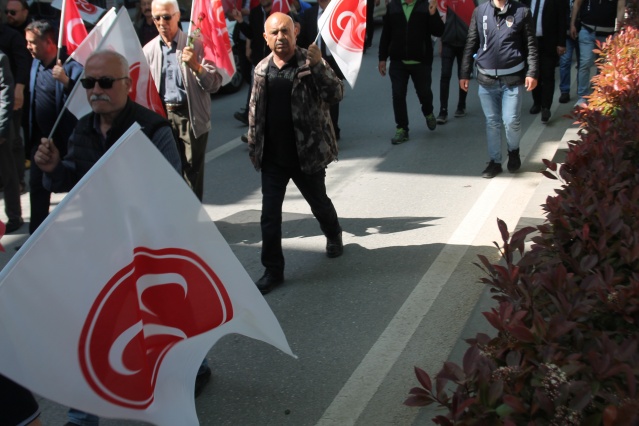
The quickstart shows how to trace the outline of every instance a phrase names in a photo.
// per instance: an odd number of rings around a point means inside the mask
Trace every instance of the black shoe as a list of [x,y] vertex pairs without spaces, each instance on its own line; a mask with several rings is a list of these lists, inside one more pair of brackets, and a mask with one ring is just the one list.
[[547,124],[551,116],[551,113],[549,109],[547,108],[542,108],[541,115],[541,123],[543,124]]
[[276,274],[271,272],[267,270],[263,275],[256,283],[258,290],[264,295],[268,293],[275,287],[283,282],[284,280],[283,274]]
[[459,118],[466,116],[466,114],[465,107],[463,107],[459,106],[456,110],[454,114],[454,117]]
[[570,94],[568,93],[561,93],[561,94],[559,98],[559,103],[568,103],[570,100]]
[[509,159],[507,165],[508,171],[512,173],[518,170],[521,166],[521,160],[519,154],[519,149],[517,149],[512,151],[508,151],[508,155]]
[[482,177],[484,178],[488,178],[489,179],[494,177],[498,174],[502,172],[502,168],[501,163],[496,163],[492,160],[491,160],[486,168],[482,173]]
[[241,135],[241,141],[245,143],[248,143],[248,133],[245,133]]
[[331,238],[327,237],[326,252],[327,257],[331,258],[335,258],[340,256],[343,254],[343,250],[342,231],[336,236]]
[[429,113],[425,118],[426,118],[426,122],[428,129],[430,129],[432,131],[436,129],[437,121],[437,120],[433,113]]
[[539,105],[535,104],[529,109],[530,114],[537,114],[541,112],[541,108]]
[[241,110],[234,113],[234,118],[239,121],[248,126],[249,125],[248,116],[248,111],[246,110]]
[[197,374],[195,382],[194,393],[195,399],[200,395],[204,388],[210,381],[212,373],[210,367],[206,367],[206,369],[204,372]]
[[24,223],[24,219],[20,218],[16,220],[12,219],[7,222],[5,226],[5,234],[9,234],[21,228]]
[[445,124],[447,121],[447,112],[444,110],[440,112],[436,119],[437,124]]

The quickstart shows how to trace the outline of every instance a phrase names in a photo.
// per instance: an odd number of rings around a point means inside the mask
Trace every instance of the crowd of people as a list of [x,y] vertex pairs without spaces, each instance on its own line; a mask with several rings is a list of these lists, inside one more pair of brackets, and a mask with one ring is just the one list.
[[[113,51],[96,51],[87,59],[85,67],[67,58],[57,47],[57,27],[48,20],[35,19],[26,0],[8,0],[4,11],[6,23],[0,23],[0,173],[5,197],[6,233],[15,232],[24,225],[19,195],[28,189],[31,202],[29,233],[33,234],[49,213],[51,192],[68,192],[135,120],[201,202],[204,191],[204,159],[210,129],[211,94],[219,89],[223,79],[215,64],[204,57],[204,49],[199,38],[190,43],[179,25],[181,12],[177,0],[140,0],[135,26],[167,119],[133,102],[128,96],[132,83],[127,59]],[[560,103],[570,101],[570,74],[573,52],[578,51],[577,107],[587,103],[595,43],[618,30],[623,20],[624,0],[601,2],[590,0],[490,0],[473,6],[470,14],[458,9],[458,1],[448,0],[446,19],[441,17],[435,0],[388,0],[378,48],[378,69],[381,76],[389,75],[396,128],[390,143],[397,145],[409,141],[407,90],[412,79],[427,129],[448,123],[448,105],[453,65],[456,59],[459,91],[454,117],[464,117],[471,76],[476,76],[480,104],[485,116],[489,163],[481,176],[491,178],[502,172],[502,128],[505,132],[509,172],[520,169],[521,107],[525,91],[532,91],[532,114],[541,113],[541,123],[548,123],[555,92],[555,68],[560,65]],[[343,254],[342,230],[335,207],[326,192],[326,167],[337,158],[340,135],[339,105],[344,93],[343,75],[321,37],[317,37],[319,19],[331,0],[320,0],[311,6],[301,1],[293,2],[293,14],[271,13],[272,0],[259,0],[258,4],[229,12],[245,40],[251,85],[245,107],[234,115],[249,127],[244,137],[252,164],[261,173],[262,199],[261,221],[263,274],[255,286],[265,295],[284,281],[285,259],[282,247],[282,207],[288,182],[292,180],[307,201],[326,239],[326,256],[333,259]],[[37,404],[29,392],[0,374],[0,404],[8,409],[0,409],[0,425],[39,425]],[[62,107],[77,83],[85,90],[92,112],[77,119]],[[436,117],[432,86],[433,59],[438,50],[432,38],[440,37],[441,70],[439,111]],[[68,425],[95,426],[100,420],[94,415],[70,409]],[[199,368],[194,391],[197,397],[212,375],[205,359]],[[372,49],[372,28],[369,21],[364,49]],[[28,188],[25,181],[25,167],[30,169]],[[369,18],[376,1],[368,1]]]

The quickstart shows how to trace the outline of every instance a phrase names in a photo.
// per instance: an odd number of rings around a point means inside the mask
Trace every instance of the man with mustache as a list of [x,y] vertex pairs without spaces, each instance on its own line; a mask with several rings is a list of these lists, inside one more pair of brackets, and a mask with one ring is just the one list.
[[[47,21],[42,20],[30,23],[25,30],[25,35],[28,50],[34,59],[31,66],[29,83],[30,91],[29,104],[27,110],[29,114],[28,137],[30,141],[31,151],[30,156],[32,161],[41,139],[49,137],[58,116],[64,110],[63,116],[56,128],[52,138],[62,155],[66,154],[67,141],[77,121],[74,115],[64,109],[64,105],[76,82],[82,73],[82,66],[73,60],[63,65],[65,58],[56,59],[58,55],[56,29]],[[31,218],[29,225],[29,231],[31,235],[45,219],[49,213],[51,192],[44,188],[42,184],[42,171],[36,166],[31,166],[30,171],[30,190]]]
[[[113,51],[99,51],[92,54],[86,61],[85,76],[81,81],[93,111],[79,120],[68,142],[68,152],[63,158],[54,141],[43,138],[34,158],[35,164],[45,173],[44,186],[53,192],[68,192],[130,127],[134,122],[138,122],[145,134],[164,156],[177,172],[181,174],[181,163],[170,123],[158,114],[130,100],[128,96],[132,83],[126,58]],[[84,426],[97,425],[99,420],[98,416],[70,408],[68,415],[69,421],[66,425],[79,425]]]
[[312,43],[307,50],[296,46],[296,40],[299,30],[290,16],[277,12],[268,17],[264,27],[264,37],[272,53],[256,65],[249,109],[249,156],[257,171],[261,171],[262,189],[262,212],[261,216],[262,244],[261,261],[265,268],[264,275],[255,283],[263,295],[284,281],[284,259],[281,242],[282,206],[288,182],[291,178],[309,205],[327,239],[326,256],[333,259],[343,254],[342,231],[334,205],[326,193],[325,178],[327,165],[337,159],[337,144],[328,106],[339,101],[343,98],[343,84],[322,56],[318,44]]

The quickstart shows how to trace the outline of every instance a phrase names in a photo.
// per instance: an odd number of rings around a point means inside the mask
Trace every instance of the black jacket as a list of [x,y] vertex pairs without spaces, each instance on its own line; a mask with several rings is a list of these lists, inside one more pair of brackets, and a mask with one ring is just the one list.
[[[568,11],[568,0],[544,0],[544,5],[541,16],[542,34],[543,34],[538,47],[540,55],[557,57],[557,46],[565,47],[567,30],[566,23],[566,14]],[[530,7],[535,0],[522,0],[522,3]]]
[[[464,51],[460,76],[464,79],[469,79],[472,72],[473,55],[477,54],[475,61],[478,67],[478,83],[488,85],[497,80],[496,76],[503,77],[507,85],[516,85],[523,84],[526,77],[538,78],[538,54],[536,37],[534,31],[530,10],[522,4],[513,0],[509,0],[503,10],[495,7],[492,0],[478,6],[473,13],[470,24],[468,37]],[[521,70],[514,72],[507,71],[522,66]],[[480,69],[492,70],[488,73],[482,73]]]
[[264,32],[264,23],[267,16],[261,5],[258,5],[250,10],[247,23],[245,19],[239,26],[240,31],[246,38],[250,39],[250,45],[251,51],[250,56],[250,60],[253,66],[257,65],[260,61],[270,53],[270,50],[263,36]]
[[429,4],[427,0],[415,0],[415,5],[408,21],[405,16],[402,5],[401,0],[392,0],[387,6],[387,11],[383,19],[383,26],[379,49],[379,61],[386,61],[390,56],[390,60],[409,60],[432,64],[433,56],[433,44],[430,36],[442,36],[444,29],[444,23],[438,13],[431,15],[429,11]]

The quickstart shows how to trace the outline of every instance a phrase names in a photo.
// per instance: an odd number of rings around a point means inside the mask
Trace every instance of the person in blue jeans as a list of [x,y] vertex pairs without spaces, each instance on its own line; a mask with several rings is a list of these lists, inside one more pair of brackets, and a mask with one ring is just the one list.
[[[590,70],[595,60],[596,41],[604,42],[607,37],[612,35],[622,26],[625,12],[625,0],[612,0],[608,1],[592,0],[574,0],[571,16],[570,34],[574,41],[578,39],[579,47],[578,93],[579,98],[575,106],[582,106],[587,104],[586,98],[591,92]],[[578,16],[581,22],[581,29],[577,31],[577,20]]]
[[460,81],[460,87],[467,92],[472,71],[472,57],[476,53],[477,75],[480,102],[486,118],[486,130],[489,159],[488,167],[481,173],[483,178],[492,178],[502,172],[502,143],[501,139],[502,125],[505,129],[508,151],[508,170],[512,173],[518,170],[521,166],[519,147],[521,136],[521,107],[524,90],[531,91],[537,86],[538,68],[538,57],[537,42],[530,9],[518,2],[511,0],[491,0],[476,7],[473,13],[463,57]]
[[[566,18],[567,22],[566,52],[560,57],[560,80],[559,84],[560,92],[559,103],[567,103],[570,101],[571,81],[571,68],[573,60],[573,55],[576,55],[577,61],[577,70],[579,67],[579,48],[578,41],[573,39],[570,35],[570,27],[572,8],[575,0],[570,0],[569,7]],[[576,22],[580,29],[579,19]]]

